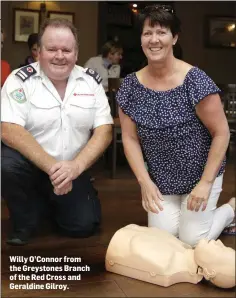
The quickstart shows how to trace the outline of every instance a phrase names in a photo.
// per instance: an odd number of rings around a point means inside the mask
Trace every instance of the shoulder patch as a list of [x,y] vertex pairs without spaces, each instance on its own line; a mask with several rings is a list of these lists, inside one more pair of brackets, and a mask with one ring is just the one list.
[[26,97],[23,89],[21,88],[19,88],[10,93],[10,95],[13,99],[19,103],[23,103],[26,102]]
[[32,66],[28,65],[29,66],[25,66],[20,69],[15,75],[19,77],[23,82],[28,79],[28,78],[36,73],[36,71]]
[[86,73],[94,78],[94,79],[99,85],[102,81],[102,78],[100,76],[97,72],[90,68],[87,68]]

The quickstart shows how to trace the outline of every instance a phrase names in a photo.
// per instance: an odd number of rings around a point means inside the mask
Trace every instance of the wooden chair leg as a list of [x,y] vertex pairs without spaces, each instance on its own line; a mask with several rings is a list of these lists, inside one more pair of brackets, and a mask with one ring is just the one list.
[[111,178],[113,179],[115,178],[116,170],[116,166],[117,150],[117,136],[116,129],[117,128],[113,127],[113,132],[112,149],[112,167]]

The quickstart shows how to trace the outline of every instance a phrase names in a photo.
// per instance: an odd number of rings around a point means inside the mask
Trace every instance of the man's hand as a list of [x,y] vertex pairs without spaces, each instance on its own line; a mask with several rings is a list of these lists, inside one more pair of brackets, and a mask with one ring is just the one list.
[[72,183],[72,181],[71,181],[68,183],[63,187],[59,189],[60,188],[55,187],[54,189],[54,193],[57,195],[65,195],[71,191],[73,186]]
[[58,162],[52,166],[49,172],[49,176],[53,186],[58,190],[62,188],[68,184],[70,182],[71,182],[79,176],[79,174],[80,174],[78,165],[73,161],[62,161]]

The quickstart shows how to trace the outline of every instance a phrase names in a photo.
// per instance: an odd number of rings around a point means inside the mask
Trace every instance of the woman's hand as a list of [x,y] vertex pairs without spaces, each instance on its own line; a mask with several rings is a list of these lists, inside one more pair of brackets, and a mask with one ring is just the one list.
[[201,206],[202,206],[202,210],[203,212],[206,208],[210,194],[212,186],[212,183],[202,180],[199,181],[199,182],[194,188],[190,194],[188,200],[187,205],[187,209],[190,210],[198,212],[199,211]]
[[150,181],[141,184],[142,203],[143,207],[147,212],[150,211],[154,213],[158,213],[163,210],[161,203],[163,200],[162,196],[157,186],[150,180]]

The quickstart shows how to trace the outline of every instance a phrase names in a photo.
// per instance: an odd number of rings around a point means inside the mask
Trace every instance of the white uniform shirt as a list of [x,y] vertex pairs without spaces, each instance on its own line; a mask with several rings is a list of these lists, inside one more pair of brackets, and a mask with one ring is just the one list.
[[120,76],[120,65],[112,65],[109,70],[104,66],[104,62],[102,56],[96,56],[98,57],[93,57],[88,60],[85,64],[85,66],[94,70],[101,76],[102,80],[102,84],[105,90],[107,91],[108,89],[108,78],[119,78]]
[[31,133],[36,140],[44,149],[48,154],[59,160],[72,160],[81,150],[87,143],[91,136],[92,130],[101,125],[113,123],[107,98],[103,88],[93,77],[86,73],[86,69],[79,66],[75,66],[70,75],[65,94],[64,100],[62,101],[57,91],[49,79],[40,68],[39,63],[37,62],[30,65],[36,70],[36,74],[32,75],[23,82],[20,78],[15,75],[18,70],[13,71],[6,81],[2,89],[1,110],[1,121],[4,122],[14,123],[22,126]]

